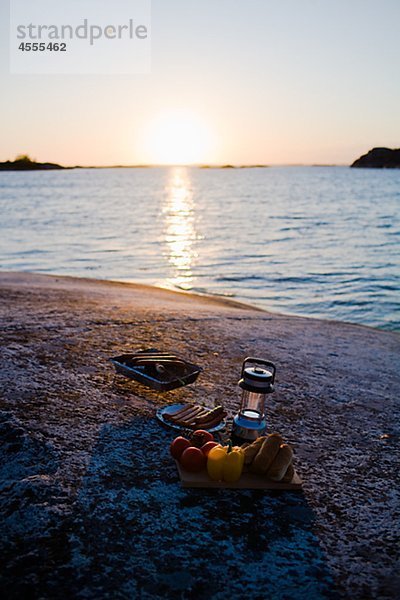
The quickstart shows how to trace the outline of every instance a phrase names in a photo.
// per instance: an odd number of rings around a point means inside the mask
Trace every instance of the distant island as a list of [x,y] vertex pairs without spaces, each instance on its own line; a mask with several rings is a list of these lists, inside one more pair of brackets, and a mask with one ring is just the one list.
[[400,149],[391,149],[383,147],[378,147],[372,149],[366,154],[354,161],[351,167],[356,168],[400,168]]
[[195,167],[203,169],[234,169],[257,168],[268,168],[269,166],[270,165],[262,164],[255,164],[243,165],[239,164],[239,165],[226,164],[220,165],[215,165],[201,164],[199,165],[192,165]]
[[35,170],[44,170],[65,169],[66,167],[53,163],[43,163],[37,162],[33,160],[27,155],[20,155],[13,161],[0,162],[0,170],[6,171]]

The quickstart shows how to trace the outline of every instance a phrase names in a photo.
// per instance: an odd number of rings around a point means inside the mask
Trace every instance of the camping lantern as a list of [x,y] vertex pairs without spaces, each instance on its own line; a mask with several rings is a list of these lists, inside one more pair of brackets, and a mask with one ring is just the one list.
[[249,357],[244,360],[242,367],[241,378],[237,384],[242,388],[241,402],[239,411],[233,420],[233,428],[232,433],[233,437],[239,441],[248,441],[252,442],[264,433],[266,429],[265,406],[266,395],[274,391],[274,382],[276,369],[273,363],[262,359]]

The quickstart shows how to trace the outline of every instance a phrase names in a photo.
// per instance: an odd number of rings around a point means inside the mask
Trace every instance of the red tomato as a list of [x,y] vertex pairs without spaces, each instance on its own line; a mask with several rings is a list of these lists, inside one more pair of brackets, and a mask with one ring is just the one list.
[[177,460],[179,460],[182,454],[187,448],[191,446],[191,445],[190,441],[185,438],[181,436],[179,436],[173,440],[170,446],[170,452],[173,457]]
[[206,467],[207,460],[205,456],[202,451],[198,448],[192,446],[183,451],[179,461],[182,467],[188,471],[192,472],[196,472],[200,471]]
[[209,441],[214,441],[214,436],[209,432],[205,430],[197,430],[192,434],[191,439],[192,445],[197,447],[200,448]]
[[201,447],[201,450],[206,457],[208,457],[208,455],[211,449],[220,444],[217,443],[219,442],[213,441],[209,441]]

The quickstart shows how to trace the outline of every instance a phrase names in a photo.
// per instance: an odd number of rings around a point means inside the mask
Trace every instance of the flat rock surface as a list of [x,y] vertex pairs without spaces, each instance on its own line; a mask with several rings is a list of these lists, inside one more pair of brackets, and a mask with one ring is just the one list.
[[[1,352],[0,357],[0,528],[1,590],[6,598],[156,598],[233,599],[396,598],[400,588],[398,468],[400,335],[355,325],[273,314],[236,304],[137,285],[40,275],[0,273]],[[243,358],[249,355],[268,358],[277,364],[276,392],[268,397],[269,431],[279,431],[294,448],[296,469],[304,480],[304,493],[237,490],[182,490],[167,446],[176,434],[160,426],[153,416],[158,407],[177,402],[223,403],[232,418],[241,397],[237,383]],[[160,394],[116,375],[108,359],[120,353],[152,346],[177,353],[204,368],[195,385]]]

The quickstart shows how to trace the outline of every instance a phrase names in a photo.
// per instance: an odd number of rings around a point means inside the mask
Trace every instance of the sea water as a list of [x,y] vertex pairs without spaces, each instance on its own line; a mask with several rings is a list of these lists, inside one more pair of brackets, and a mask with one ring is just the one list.
[[354,322],[389,329],[400,330],[399,297],[400,252],[400,170],[351,169],[347,167],[289,167],[218,169],[173,167],[167,168],[89,169],[31,172],[0,172],[0,268],[4,270],[30,271],[149,283],[189,291],[226,296],[277,312]]

